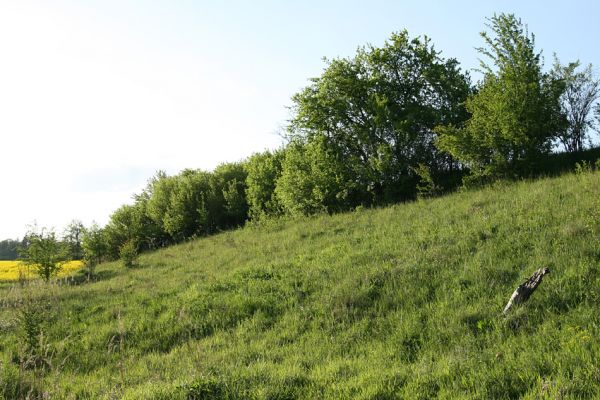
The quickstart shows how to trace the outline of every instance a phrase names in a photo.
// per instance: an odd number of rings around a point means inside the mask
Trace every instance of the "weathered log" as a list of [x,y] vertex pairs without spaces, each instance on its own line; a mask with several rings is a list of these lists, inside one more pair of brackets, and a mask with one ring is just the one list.
[[531,295],[536,289],[541,282],[544,275],[550,272],[549,268],[543,267],[536,270],[532,276],[527,280],[520,285],[518,287],[513,293],[509,301],[506,305],[503,311],[503,314],[507,314],[511,307],[515,305],[523,303],[528,300]]

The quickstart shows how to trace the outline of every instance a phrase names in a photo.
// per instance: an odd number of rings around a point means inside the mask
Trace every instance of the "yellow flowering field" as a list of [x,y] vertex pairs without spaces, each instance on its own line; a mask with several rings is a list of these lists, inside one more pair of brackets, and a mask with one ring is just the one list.
[[[21,270],[25,273],[25,277],[29,279],[37,277],[32,268],[28,267],[20,261],[6,261],[0,260],[0,281],[11,281],[19,279],[19,274]],[[83,267],[83,261],[71,261],[63,265],[57,276],[62,277],[70,275]]]

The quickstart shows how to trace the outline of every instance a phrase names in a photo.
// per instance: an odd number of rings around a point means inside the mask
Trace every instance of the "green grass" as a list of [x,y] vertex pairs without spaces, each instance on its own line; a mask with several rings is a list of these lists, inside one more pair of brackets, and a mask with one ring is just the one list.
[[[13,284],[0,285],[0,392],[7,399],[48,394],[54,399],[118,398],[135,399],[532,399],[599,399],[600,393],[600,173],[579,173],[556,178],[506,184],[393,207],[294,221],[275,221],[193,241],[141,256],[138,268],[124,269],[118,262],[100,265],[96,282],[61,286],[37,284],[22,288]],[[500,313],[516,286],[542,265],[552,270],[529,301],[505,318]],[[24,363],[31,354],[36,363]]]

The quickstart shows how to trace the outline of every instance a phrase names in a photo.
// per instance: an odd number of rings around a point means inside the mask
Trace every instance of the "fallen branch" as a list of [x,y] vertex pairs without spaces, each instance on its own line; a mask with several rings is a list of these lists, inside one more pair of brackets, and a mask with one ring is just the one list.
[[520,285],[518,287],[513,293],[509,301],[503,310],[503,314],[507,314],[511,307],[515,305],[523,303],[528,300],[531,295],[536,289],[541,282],[544,275],[550,272],[550,271],[546,266],[535,271],[533,275],[527,280]]

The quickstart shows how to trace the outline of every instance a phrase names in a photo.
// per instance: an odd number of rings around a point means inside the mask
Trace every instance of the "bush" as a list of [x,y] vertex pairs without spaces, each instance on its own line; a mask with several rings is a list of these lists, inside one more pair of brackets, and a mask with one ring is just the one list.
[[129,268],[133,267],[137,264],[138,254],[138,249],[136,244],[134,240],[129,240],[123,244],[120,248],[119,252],[120,258],[123,263],[124,267]]
[[257,220],[265,216],[277,216],[283,213],[282,206],[276,195],[275,189],[277,180],[281,177],[282,171],[282,161],[285,155],[285,150],[281,149],[272,153],[267,151],[262,153],[256,153],[249,158],[246,163],[247,176],[246,181],[246,196],[249,208],[249,217],[253,220]]
[[43,228],[38,233],[37,227],[33,227],[26,235],[24,242],[25,246],[20,249],[20,254],[21,260],[46,282],[50,281],[50,277],[58,273],[62,267],[64,263],[68,261],[68,249],[63,243],[59,241],[54,231]]
[[89,278],[93,277],[95,266],[108,256],[108,248],[105,231],[96,224],[94,224],[89,228],[83,231],[82,245],[85,265]]

